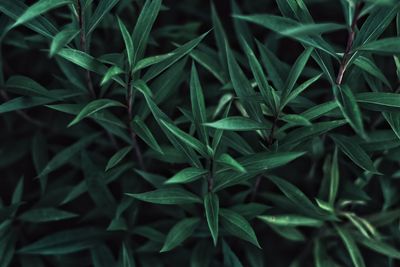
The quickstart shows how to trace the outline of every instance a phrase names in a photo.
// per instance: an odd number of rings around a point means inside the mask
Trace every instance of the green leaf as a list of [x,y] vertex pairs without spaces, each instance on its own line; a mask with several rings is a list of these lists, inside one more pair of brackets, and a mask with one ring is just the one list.
[[97,133],[82,138],[78,141],[72,145],[64,149],[59,152],[48,162],[46,166],[41,172],[38,176],[39,177],[46,175],[62,166],[71,160],[71,158],[96,139],[100,135]]
[[118,0],[100,0],[92,16],[91,17],[89,22],[86,27],[86,35],[89,36],[95,29],[108,12],[120,1]]
[[349,138],[339,135],[331,135],[331,137],[339,148],[357,165],[363,169],[370,172],[375,174],[379,174],[372,161],[366,152],[355,142]]
[[229,155],[229,154],[224,153],[220,155],[216,161],[221,164],[233,169],[239,172],[244,173],[246,172],[246,169],[236,160]]
[[301,212],[311,217],[318,219],[327,219],[327,217],[321,210],[316,207],[302,191],[292,184],[287,181],[282,179],[275,176],[269,175],[268,177],[284,194],[294,205],[298,207]]
[[[34,19],[30,20],[25,23],[26,27],[27,27],[39,34],[51,40],[58,31],[57,29],[49,20],[42,16],[39,16]],[[11,0],[4,0],[0,2],[0,11],[13,20],[17,20],[28,8],[23,2]],[[6,29],[3,34],[7,33]]]
[[197,130],[200,136],[203,143],[207,145],[208,143],[208,133],[207,128],[202,124],[207,122],[207,117],[206,110],[203,93],[198,74],[194,62],[192,66],[190,85],[190,94],[192,107],[192,111],[195,124]]
[[109,99],[96,99],[98,100],[94,100],[86,105],[79,113],[68,125],[68,127],[70,127],[78,123],[79,122],[83,119],[90,116],[95,113],[101,110],[111,107],[124,107],[126,106],[117,101]]
[[28,7],[28,8],[23,14],[19,16],[17,20],[13,25],[12,27],[16,27],[17,26],[25,23],[47,12],[52,9],[54,9],[60,7],[64,5],[71,4],[71,0],[40,0],[32,5]]
[[59,255],[72,253],[84,250],[93,246],[101,236],[104,233],[101,230],[93,228],[76,228],[76,229],[57,232],[53,234],[49,234],[43,238],[33,243],[28,245],[21,248],[18,252],[22,254],[52,255]]
[[342,86],[336,85],[338,86],[333,86],[333,90],[335,97],[342,112],[344,116],[353,129],[363,138],[365,139],[367,138],[364,130],[361,112],[356,101],[354,96],[350,88],[346,85]]
[[346,123],[346,120],[334,120],[334,121],[314,123],[312,126],[303,127],[292,131],[284,137],[282,141],[280,141],[280,146],[281,150],[287,149],[299,143],[310,139],[311,138],[322,134],[338,127]]
[[335,228],[342,240],[348,252],[355,267],[365,267],[365,264],[362,256],[356,244],[355,243],[353,238],[347,230],[341,227],[337,226],[335,226]]
[[120,267],[136,267],[134,259],[132,255],[132,253],[128,248],[128,247],[125,242],[124,242],[122,246],[122,266]]
[[122,21],[119,17],[117,17],[119,28],[123,37],[124,42],[127,55],[128,62],[129,66],[129,69],[131,69],[133,65],[134,56],[134,52],[133,41],[126,27]]
[[386,120],[389,124],[394,132],[399,139],[400,137],[400,113],[390,112],[384,112],[383,115]]
[[112,194],[107,185],[106,176],[102,170],[95,165],[90,156],[86,151],[82,151],[81,163],[84,174],[87,189],[89,194],[91,198],[94,202],[99,210],[110,218],[114,216],[116,208],[116,202]]
[[246,77],[236,60],[234,56],[232,51],[227,43],[225,48],[226,52],[229,74],[232,84],[236,94],[242,102],[241,103],[244,107],[250,118],[261,122],[262,115],[261,117],[261,109],[258,103],[248,101],[248,98],[254,96],[255,94],[250,82]]
[[169,251],[173,249],[179,245],[184,241],[191,236],[197,227],[200,221],[198,218],[187,218],[180,221],[175,225],[174,225],[168,233],[165,241],[163,246],[160,251],[161,252],[165,252]]
[[40,96],[50,98],[48,97],[52,98],[51,95],[52,92],[48,90],[40,84],[37,82],[28,77],[19,75],[15,75],[10,77],[7,81],[6,85],[8,88],[8,90],[13,92],[16,88],[17,89],[16,93],[20,93],[26,95]]
[[281,109],[293,100],[301,93],[311,85],[319,79],[322,75],[323,74],[320,74],[316,76],[311,78],[300,85],[291,91],[285,99],[282,99],[281,105]]
[[332,208],[334,205],[338,190],[339,186],[339,180],[340,178],[338,160],[338,150],[336,146],[335,148],[330,168],[329,179],[330,183],[329,188],[329,203]]
[[370,42],[365,44],[358,48],[358,50],[372,52],[372,53],[383,54],[390,54],[388,55],[396,54],[400,53],[400,46],[399,48],[400,42],[400,38],[398,37],[388,37],[390,38],[386,38]]
[[396,259],[400,259],[400,251],[397,249],[393,247],[388,244],[378,240],[370,238],[367,238],[361,235],[355,235],[354,237],[356,242],[357,242],[366,247],[372,250],[388,257]]
[[333,23],[300,23],[291,19],[278,16],[274,15],[264,14],[258,14],[256,15],[234,15],[234,18],[240,19],[246,21],[260,25],[264,27],[280,34],[286,36],[293,38],[305,44],[319,49],[330,54],[336,58],[334,51],[326,42],[322,42],[315,37],[323,33],[334,31],[344,28],[344,26],[339,24]]
[[102,86],[112,79],[116,76],[124,72],[121,68],[115,65],[108,69],[104,75],[103,79],[101,81],[100,85]]
[[198,49],[194,49],[190,54],[191,57],[197,62],[210,72],[221,84],[224,84],[226,79],[223,73],[220,72],[221,68],[219,64],[215,58],[214,59],[213,55],[206,52],[204,52]]
[[130,146],[126,147],[125,147],[117,151],[109,160],[106,167],[105,171],[107,171],[115,166],[126,157],[126,156],[132,149],[132,147]]
[[249,242],[261,249],[255,233],[253,229],[247,220],[239,214],[231,210],[225,209],[221,209],[220,213],[221,219],[222,224],[225,230],[231,234]]
[[201,199],[197,196],[190,192],[183,189],[177,188],[166,188],[160,189],[143,193],[135,194],[127,193],[127,195],[133,197],[142,201],[147,202],[158,204],[172,205],[176,204],[178,205],[182,204],[201,203]]
[[166,184],[189,183],[195,181],[202,177],[204,175],[208,173],[208,171],[206,170],[193,167],[189,167],[180,171],[170,178],[169,180],[165,181],[165,185]]
[[219,63],[222,68],[224,74],[227,74],[228,71],[227,66],[227,57],[225,52],[225,48],[227,40],[226,34],[224,30],[221,22],[217,13],[214,3],[212,3],[211,6],[211,15],[212,25],[214,30],[213,31],[217,48],[218,48],[218,53]]
[[271,224],[281,226],[287,226],[294,227],[299,226],[320,227],[323,223],[323,222],[317,219],[302,216],[298,215],[294,215],[290,214],[291,215],[268,215],[258,216],[259,219],[269,224]]
[[294,114],[288,114],[283,116],[282,115],[281,120],[282,120],[293,125],[310,126],[312,125],[310,121],[304,117],[300,115]]
[[373,76],[377,78],[390,88],[391,87],[390,83],[385,76],[381,70],[372,60],[368,58],[363,56],[359,56],[353,63],[361,69],[367,72]]
[[69,43],[78,35],[79,31],[80,30],[70,29],[64,29],[64,30],[56,34],[53,39],[51,43],[49,55],[52,57],[56,54],[64,47]]
[[153,65],[145,74],[142,79],[147,82],[157,76],[169,67],[175,63],[183,57],[191,52],[204,38],[209,32],[206,32],[200,36],[180,46],[176,49],[172,51],[173,55],[167,59],[163,61],[158,64]]
[[282,91],[281,95],[282,103],[286,100],[288,96],[291,92],[297,81],[304,69],[306,64],[310,57],[312,52],[313,52],[313,48],[307,48],[296,60],[288,75],[288,77]]
[[157,17],[161,7],[161,0],[147,0],[137,20],[132,36],[134,50],[133,61],[134,66],[137,61],[143,58],[148,41],[151,29]]
[[254,53],[251,49],[247,42],[243,39],[242,40],[242,41],[245,53],[250,64],[250,67],[257,84],[265,102],[269,105],[268,106],[272,112],[277,113],[278,108],[277,104],[275,100],[273,89],[268,83],[268,81],[264,72],[261,65],[257,59]]
[[40,223],[47,222],[64,220],[77,217],[78,216],[77,214],[54,208],[39,208],[35,209],[32,209],[25,212],[20,215],[19,218],[20,220],[33,223]]
[[209,127],[218,129],[236,131],[250,131],[257,130],[266,129],[270,128],[270,126],[256,121],[252,119],[245,117],[236,116],[232,116],[232,117],[223,118],[223,119],[213,122],[209,123],[205,123],[203,124]]
[[209,229],[213,240],[214,246],[216,246],[218,238],[219,220],[219,200],[218,195],[212,192],[210,192],[204,196],[204,205],[205,213]]
[[239,259],[226,242],[223,239],[222,244],[222,249],[224,265],[222,266],[237,267],[243,267],[243,265],[240,261]]
[[103,75],[106,73],[107,69],[108,68],[99,61],[90,55],[84,52],[74,49],[66,48],[59,50],[58,55],[67,60],[87,70]]
[[41,106],[55,101],[55,100],[47,98],[41,97],[17,97],[0,105],[0,114],[8,112],[21,110],[38,106]]
[[150,56],[142,59],[137,62],[133,70],[132,70],[134,73],[140,70],[162,62],[172,57],[172,56],[176,54],[172,52],[171,53],[161,54],[163,55]]
[[363,107],[379,111],[396,111],[396,112],[400,111],[400,94],[393,93],[377,92],[368,92],[364,93],[360,93],[355,96],[356,97],[356,101],[362,105]]
[[161,123],[174,135],[179,139],[194,149],[198,152],[205,157],[209,157],[210,154],[212,154],[206,146],[197,139],[188,134],[177,127],[176,126],[161,119]]
[[147,126],[139,116],[135,116],[134,120],[132,122],[132,126],[134,130],[135,134],[136,134],[148,145],[153,149],[161,154],[164,154],[163,150],[162,150],[157,141]]

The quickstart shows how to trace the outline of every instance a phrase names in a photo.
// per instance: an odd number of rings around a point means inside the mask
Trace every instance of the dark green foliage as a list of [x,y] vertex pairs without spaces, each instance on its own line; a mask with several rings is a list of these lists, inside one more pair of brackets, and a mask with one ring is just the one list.
[[399,266],[400,262],[400,4],[395,0],[254,0],[250,1],[222,0],[209,1],[199,0],[0,0],[0,267],[92,266],[97,267],[167,267],[171,266],[212,267],[310,266],[323,267],[343,266],[352,267]]

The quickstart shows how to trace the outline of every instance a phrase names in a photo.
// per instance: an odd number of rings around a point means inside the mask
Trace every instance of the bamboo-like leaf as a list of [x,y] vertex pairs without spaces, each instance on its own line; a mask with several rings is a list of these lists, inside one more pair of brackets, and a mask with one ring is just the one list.
[[318,219],[326,219],[327,217],[310,201],[306,195],[295,186],[287,181],[284,180],[275,176],[267,176],[285,195],[292,203],[300,209],[303,213]]
[[291,215],[268,215],[258,216],[259,219],[269,224],[271,224],[281,226],[287,226],[294,227],[299,226],[320,227],[323,223],[323,222],[317,219],[302,216],[289,214]]
[[353,94],[348,86],[334,86],[333,89],[334,94],[340,108],[344,116],[348,122],[356,132],[362,137],[367,138],[365,133],[362,119],[360,110]]
[[134,55],[134,50],[133,41],[125,25],[119,17],[117,17],[119,28],[123,37],[124,42],[125,46],[125,50],[126,50],[129,67],[129,69],[131,69],[133,65]]
[[64,220],[74,218],[78,216],[77,214],[53,208],[37,208],[39,209],[35,209],[29,210],[23,213],[19,216],[19,219],[23,221],[35,223],[39,223]]
[[103,233],[101,230],[93,228],[76,228],[76,229],[57,232],[53,234],[48,235],[41,239],[33,243],[23,247],[19,251],[19,253],[24,254],[51,255],[59,255],[71,253],[81,251],[88,248],[92,247],[96,243],[98,239]]
[[366,266],[362,256],[353,238],[347,230],[341,227],[337,226],[335,226],[336,230],[341,238],[350,256],[355,267],[364,267]]
[[70,127],[78,123],[79,122],[83,119],[90,116],[99,111],[110,107],[125,107],[124,105],[117,101],[109,99],[97,99],[87,104],[79,113],[69,124],[68,127]]
[[187,218],[182,220],[175,225],[171,229],[167,235],[166,239],[163,246],[160,251],[161,252],[165,252],[169,251],[173,249],[179,245],[193,234],[198,225],[200,220],[197,218]]
[[204,196],[204,206],[208,227],[209,229],[213,240],[214,246],[216,246],[218,238],[219,226],[219,199],[217,195],[214,193],[210,192]]
[[205,106],[204,97],[198,74],[195,66],[193,63],[192,67],[190,85],[190,93],[192,106],[192,110],[193,116],[197,131],[198,131],[202,141],[204,144],[208,145],[208,132],[206,127],[201,124],[206,123],[207,119],[206,109]]
[[246,169],[236,160],[228,154],[224,153],[222,155],[221,154],[217,160],[218,164],[219,163],[229,167],[239,172],[244,173],[246,172]]
[[221,221],[224,228],[226,230],[231,234],[249,242],[261,249],[259,244],[255,233],[253,229],[247,220],[239,214],[231,210],[227,209],[221,209],[220,213],[221,217]]
[[28,8],[23,14],[19,16],[17,20],[13,25],[13,27],[23,24],[47,12],[52,9],[53,9],[69,4],[71,4],[71,0],[40,0],[32,5],[28,7]]
[[186,133],[174,125],[163,120],[161,120],[161,123],[174,135],[179,139],[194,149],[205,157],[207,157],[212,154],[211,148],[206,146],[197,139]]
[[180,171],[170,178],[170,179],[164,182],[167,184],[187,183],[188,183],[192,182],[200,178],[204,175],[208,173],[208,171],[206,170],[193,167],[189,167]]
[[126,147],[125,147],[117,151],[109,160],[106,167],[105,171],[107,171],[115,166],[125,158],[128,153],[132,150],[132,147],[130,146]]
[[209,123],[205,123],[206,126],[218,129],[236,131],[250,131],[255,130],[266,129],[270,128],[270,126],[265,124],[263,124],[246,117],[232,116],[234,117],[229,117],[213,122]]
[[135,117],[132,123],[132,126],[136,134],[148,145],[153,149],[161,154],[165,154],[161,148],[158,143],[156,139],[153,135],[150,130],[147,126],[139,116],[135,116]]
[[49,55],[51,57],[55,55],[64,47],[69,43],[78,35],[79,31],[80,30],[70,29],[64,29],[64,30],[56,34],[53,39],[51,43]]
[[366,152],[356,143],[350,139],[345,137],[345,136],[336,135],[332,135],[331,137],[342,151],[357,165],[367,171],[377,174],[379,174],[372,161]]
[[339,186],[339,181],[340,177],[338,161],[338,150],[336,146],[332,158],[329,179],[330,183],[329,190],[329,204],[333,207],[334,205],[338,190]]
[[138,60],[142,59],[147,45],[150,32],[155,21],[157,17],[161,7],[161,0],[147,0],[137,20],[132,36],[134,50],[133,59],[132,63],[135,65]]
[[86,31],[85,29],[86,35],[87,35],[91,34],[96,28],[101,21],[105,16],[119,1],[120,0],[100,0],[100,1],[91,17],[89,22],[86,27]]
[[175,204],[179,205],[182,204],[201,203],[200,198],[192,193],[183,189],[177,188],[167,188],[163,189],[160,189],[143,193],[135,194],[129,193],[126,195],[133,197],[142,201],[147,202],[158,204],[162,204],[171,205]]
[[41,172],[38,176],[39,177],[40,177],[44,176],[57,169],[66,163],[75,155],[79,152],[85,147],[95,140],[99,135],[98,133],[84,137],[72,145],[62,150],[58,153],[48,162],[46,166]]

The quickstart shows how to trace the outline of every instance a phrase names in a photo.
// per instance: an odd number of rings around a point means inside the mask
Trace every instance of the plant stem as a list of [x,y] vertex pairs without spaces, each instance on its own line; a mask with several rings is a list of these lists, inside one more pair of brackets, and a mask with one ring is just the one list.
[[279,114],[279,113],[275,116],[274,116],[271,130],[267,141],[268,143],[268,147],[272,146],[273,142],[275,137],[274,137],[277,125]]
[[[81,5],[81,0],[77,0],[77,6],[78,20],[80,31],[80,45],[81,51],[82,51],[86,53],[87,51],[86,34],[84,30],[84,11]],[[86,80],[89,92],[93,98],[97,98],[94,89],[93,84],[89,70],[86,70],[85,77],[86,75]]]
[[360,13],[362,6],[363,2],[359,2],[356,7],[351,25],[348,30],[348,35],[346,47],[345,52],[341,61],[336,81],[337,86],[342,84],[344,75],[346,70],[349,57],[351,50],[355,37],[355,32]]

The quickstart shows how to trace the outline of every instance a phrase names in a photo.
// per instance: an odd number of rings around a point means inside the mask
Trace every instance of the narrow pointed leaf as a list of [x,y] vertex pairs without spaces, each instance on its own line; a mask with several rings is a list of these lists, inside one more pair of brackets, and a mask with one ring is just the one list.
[[217,160],[217,162],[221,164],[229,167],[239,172],[244,173],[246,172],[246,169],[236,160],[229,155],[230,154],[223,153]]
[[219,199],[217,195],[214,193],[210,192],[204,196],[204,206],[208,227],[209,229],[213,240],[214,246],[216,246],[218,238],[219,226]]
[[175,225],[174,225],[168,233],[165,241],[163,246],[160,251],[161,252],[165,252],[169,251],[173,249],[179,245],[184,241],[191,236],[197,227],[200,221],[198,218],[187,218],[180,221]]
[[167,184],[187,183],[188,183],[192,182],[200,178],[204,175],[208,173],[208,171],[206,170],[193,167],[189,167],[180,171],[170,178],[170,179],[164,182]]
[[158,204],[174,205],[175,204],[179,205],[182,204],[201,203],[201,199],[197,196],[190,192],[183,189],[177,188],[167,188],[163,189],[160,189],[143,193],[135,194],[128,193],[127,195],[133,197],[142,201],[147,202]]
[[213,122],[203,124],[209,127],[218,129],[236,131],[249,131],[265,129],[271,128],[268,125],[260,123],[252,119],[246,117],[232,116],[234,117],[229,117]]
[[123,37],[126,52],[129,66],[130,70],[131,69],[133,65],[134,52],[133,42],[131,36],[128,31],[126,27],[122,21],[119,17],[117,17],[119,28]]
[[132,126],[136,134],[148,145],[153,149],[161,154],[164,154],[156,139],[153,135],[150,130],[147,126],[139,116],[136,116],[132,122]]
[[28,7],[28,8],[17,20],[14,24],[13,27],[23,24],[47,12],[52,9],[54,9],[71,3],[71,0],[40,0],[32,5]]
[[83,119],[90,116],[95,113],[101,110],[111,107],[125,107],[124,105],[117,101],[109,99],[96,99],[98,100],[94,100],[86,105],[73,120],[69,123],[68,127],[75,125]]
[[100,134],[92,134],[81,139],[72,145],[64,149],[59,152],[48,162],[46,166],[38,176],[39,177],[46,175],[62,166],[69,161],[74,156],[79,152],[85,147],[95,140],[99,135]]
[[249,242],[256,246],[256,247],[261,248],[258,241],[255,233],[249,222],[245,218],[239,214],[231,210],[227,209],[221,209],[220,213],[222,226],[226,230],[231,234]]
[[341,238],[348,252],[355,267],[364,267],[366,266],[363,258],[353,238],[347,230],[341,227],[337,226],[336,225],[336,230]]
[[35,223],[40,223],[47,222],[64,220],[74,218],[78,216],[77,214],[54,208],[37,208],[39,209],[35,209],[29,210],[23,213],[19,216],[19,219],[23,221]]
[[366,133],[365,135],[363,123],[360,110],[353,94],[348,86],[334,86],[333,89],[334,94],[340,108],[344,116],[349,123],[352,127],[361,137],[366,138]]
[[132,147],[130,146],[123,148],[116,152],[109,160],[106,167],[105,171],[107,171],[115,166],[124,159],[127,155],[132,149]]
[[78,35],[79,31],[80,30],[70,29],[65,29],[55,35],[51,43],[49,55],[51,57],[55,55]]
[[366,152],[356,143],[350,139],[344,136],[336,135],[332,135],[331,137],[341,150],[357,165],[363,169],[370,172],[377,174],[379,174],[372,161]]

